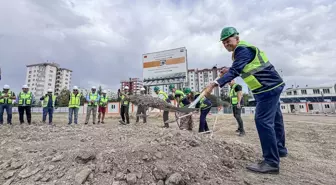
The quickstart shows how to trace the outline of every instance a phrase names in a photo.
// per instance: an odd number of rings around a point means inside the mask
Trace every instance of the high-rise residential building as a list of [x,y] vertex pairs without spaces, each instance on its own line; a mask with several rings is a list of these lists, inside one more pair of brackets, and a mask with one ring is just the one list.
[[139,94],[141,89],[143,86],[143,82],[138,78],[129,78],[128,80],[124,80],[120,82],[121,84],[121,90],[124,90],[125,86],[128,86],[131,93],[132,92],[134,94]]
[[53,90],[56,95],[64,88],[69,89],[71,82],[71,75],[72,71],[68,69],[62,68],[60,68],[60,65],[56,63],[50,63],[46,62],[48,63],[42,63],[27,65],[26,80],[25,82],[28,86],[31,92],[37,97],[44,96],[42,95],[46,94],[48,89],[53,89]]
[[[188,71],[188,75],[189,89],[190,87],[192,91],[197,91],[199,92],[203,90],[208,84],[212,82],[216,79],[220,72],[220,68],[213,68],[211,69],[205,68],[203,69],[189,69]],[[215,88],[212,93],[213,94],[217,96],[219,96],[223,94],[228,94],[229,90],[229,86],[227,85],[226,84],[223,88],[219,89],[220,88]]]

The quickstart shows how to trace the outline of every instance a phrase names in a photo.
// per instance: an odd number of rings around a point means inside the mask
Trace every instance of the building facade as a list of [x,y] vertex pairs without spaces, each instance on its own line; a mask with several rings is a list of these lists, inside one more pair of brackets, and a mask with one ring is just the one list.
[[53,90],[56,95],[64,88],[65,88],[69,89],[71,82],[71,77],[72,71],[67,69],[62,68],[61,69],[59,64],[55,63],[39,63],[37,64],[27,65],[26,74],[26,78],[25,82],[29,88],[32,93],[37,97],[40,97],[47,93],[48,88],[49,89],[53,89]]
[[[297,88],[292,87],[287,89],[283,91],[280,97],[281,109],[283,113],[336,113],[336,85],[332,86],[324,86],[308,87],[308,86],[301,88],[297,87]],[[255,101],[253,98],[249,100],[251,104]]]
[[121,82],[121,88],[119,89],[123,90],[127,86],[129,87],[129,91],[133,93],[134,94],[140,94],[140,91],[143,86],[143,82],[138,78],[129,78],[131,79],[121,81],[120,84]]

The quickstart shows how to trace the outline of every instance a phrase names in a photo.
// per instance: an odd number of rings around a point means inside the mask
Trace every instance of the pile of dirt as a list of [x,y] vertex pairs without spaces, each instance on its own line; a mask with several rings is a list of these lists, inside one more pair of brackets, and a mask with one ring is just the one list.
[[170,129],[163,129],[151,124],[144,124],[118,125],[114,120],[107,124],[99,125],[83,125],[69,126],[60,123],[53,127],[41,124],[29,126],[22,126],[16,125],[12,127],[4,126],[0,127],[0,136],[2,140],[0,148],[0,183],[5,185],[26,184],[52,184],[56,185],[77,184],[97,184],[102,185],[106,184],[121,185],[131,184],[152,185],[179,185],[198,184],[202,185],[211,184],[245,184],[234,174],[246,166],[247,162],[253,160],[255,153],[251,147],[238,143],[229,143],[222,141],[210,139],[209,134],[201,135],[193,132]]

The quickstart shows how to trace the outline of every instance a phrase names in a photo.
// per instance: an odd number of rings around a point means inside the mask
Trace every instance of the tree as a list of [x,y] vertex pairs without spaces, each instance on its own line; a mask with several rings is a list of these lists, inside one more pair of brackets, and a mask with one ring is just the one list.
[[109,95],[110,99],[109,97],[109,102],[118,102],[118,94],[114,92],[111,92]]
[[68,106],[69,102],[70,90],[69,90],[65,88],[60,92],[60,93],[57,98],[58,100],[58,106],[60,107],[64,107]]

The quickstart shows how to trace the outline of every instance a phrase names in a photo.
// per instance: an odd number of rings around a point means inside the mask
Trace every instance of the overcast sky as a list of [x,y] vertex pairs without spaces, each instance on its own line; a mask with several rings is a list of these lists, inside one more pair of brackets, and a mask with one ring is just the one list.
[[25,81],[26,65],[48,61],[53,61],[74,71],[72,85],[86,87],[101,85],[116,89],[122,79],[142,76],[142,54],[157,51],[185,46],[188,51],[188,61],[189,68],[209,68],[216,64],[220,66],[231,66],[231,56],[218,41],[221,29],[226,26],[235,26],[240,32],[241,38],[257,46],[266,52],[270,60],[283,75],[288,86],[295,84],[303,86],[307,85],[332,84],[336,83],[336,1],[332,0],[206,0],[160,0],[22,0],[0,0],[0,65],[2,69],[2,78],[0,85],[9,84],[12,88],[19,90]]

